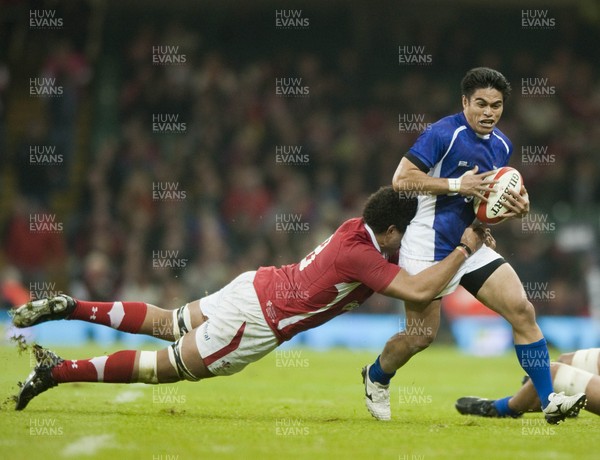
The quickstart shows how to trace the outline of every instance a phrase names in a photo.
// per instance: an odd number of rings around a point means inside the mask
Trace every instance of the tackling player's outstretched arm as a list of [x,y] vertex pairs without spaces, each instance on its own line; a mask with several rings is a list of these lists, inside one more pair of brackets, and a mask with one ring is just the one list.
[[467,196],[471,195],[487,201],[482,194],[489,190],[489,184],[498,181],[485,180],[495,172],[490,171],[479,174],[476,174],[478,167],[476,166],[459,178],[452,179],[431,177],[423,171],[416,165],[407,158],[403,156],[393,176],[392,185],[396,191],[413,191],[428,192],[435,195],[454,193],[459,193]]
[[427,303],[437,295],[449,282],[468,256],[480,248],[485,240],[491,236],[482,227],[466,227],[461,240],[461,244],[466,245],[468,249],[460,245],[440,262],[414,275],[410,275],[404,270],[400,270],[388,286],[379,292],[387,296],[398,298],[411,302],[422,303]]

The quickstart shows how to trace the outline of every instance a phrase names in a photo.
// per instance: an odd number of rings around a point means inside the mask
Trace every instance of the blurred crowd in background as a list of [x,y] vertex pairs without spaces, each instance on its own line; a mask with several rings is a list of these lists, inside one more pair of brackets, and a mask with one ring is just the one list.
[[[514,150],[511,165],[522,171],[532,204],[532,220],[507,222],[493,228],[501,254],[516,268],[540,315],[593,315],[593,291],[598,289],[598,264],[600,128],[600,63],[584,53],[590,30],[599,38],[599,24],[580,27],[576,14],[557,17],[554,31],[537,31],[538,43],[497,50],[475,31],[445,23],[447,33],[434,22],[382,27],[381,36],[360,47],[352,46],[357,24],[342,21],[331,44],[324,35],[320,46],[302,46],[303,38],[319,32],[319,9],[302,9],[310,24],[306,30],[281,30],[275,26],[273,6],[263,9],[269,20],[261,42],[273,42],[273,47],[258,47],[252,57],[235,52],[248,44],[216,27],[209,33],[184,15],[162,23],[159,10],[118,30],[108,12],[96,54],[90,57],[90,35],[71,36],[68,25],[55,33],[37,31],[24,40],[24,50],[36,49],[36,76],[56,76],[64,96],[46,99],[11,140],[8,107],[27,97],[27,84],[14,56],[0,54],[0,146],[2,150],[3,188],[11,198],[2,211],[2,265],[5,278],[18,277],[26,288],[33,283],[55,282],[54,288],[84,298],[138,300],[172,308],[215,291],[242,271],[299,261],[347,218],[360,215],[364,200],[381,185],[389,185],[396,166],[420,132],[399,130],[399,117],[420,117],[425,124],[461,110],[460,79],[471,66],[491,66],[506,74],[514,87],[499,127],[513,140]],[[414,66],[398,64],[398,45],[422,43],[432,65]],[[55,145],[64,158],[58,165],[31,165],[30,145]],[[28,232],[31,213],[52,214],[65,226],[60,232]],[[95,105],[111,103],[115,128],[93,144],[93,133],[100,129]],[[522,95],[522,79],[547,78],[545,85],[556,89],[547,97]],[[277,91],[276,79],[302,78],[303,97],[286,97]],[[175,45],[182,64],[159,65],[154,61],[156,46]],[[152,117],[176,114],[181,132],[156,132]],[[398,303],[376,296],[360,312],[398,312]],[[14,47],[17,24],[1,36]],[[80,9],[85,21],[93,21],[94,9]],[[75,142],[79,132],[88,133],[83,148]],[[45,32],[50,38],[38,47],[31,46]],[[301,153],[289,162],[277,153]],[[518,23],[501,26],[519,34]],[[101,77],[111,72],[117,76],[107,84]],[[533,161],[531,151],[545,152]],[[167,188],[178,193],[152,193]],[[221,40],[229,46],[213,46]]]

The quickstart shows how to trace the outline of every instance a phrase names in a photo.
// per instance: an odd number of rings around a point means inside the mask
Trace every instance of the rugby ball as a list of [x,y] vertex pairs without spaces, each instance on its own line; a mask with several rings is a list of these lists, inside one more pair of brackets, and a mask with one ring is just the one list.
[[506,190],[511,189],[519,194],[523,184],[522,175],[515,169],[511,167],[503,167],[497,170],[495,174],[488,176],[493,180],[500,181],[494,185],[490,185],[490,191],[483,193],[488,201],[485,202],[478,198],[473,200],[474,209],[477,219],[481,222],[489,224],[496,224],[506,219],[504,215],[510,211],[504,205],[506,198],[503,194]]

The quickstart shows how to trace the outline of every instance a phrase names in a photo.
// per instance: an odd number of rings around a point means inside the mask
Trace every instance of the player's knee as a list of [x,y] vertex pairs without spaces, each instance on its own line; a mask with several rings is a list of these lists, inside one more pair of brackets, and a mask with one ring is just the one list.
[[529,326],[535,323],[535,309],[531,302],[528,301],[526,297],[523,297],[511,304],[511,308],[506,318],[512,325],[516,329],[522,326]]
[[427,334],[425,335],[420,335],[412,336],[410,342],[409,340],[411,353],[415,354],[424,350],[432,344],[435,339],[435,334]]
[[190,311],[189,304],[187,304],[177,309],[172,312],[172,316],[173,336],[176,341],[192,329],[193,329],[192,324]]
[[184,380],[196,381],[200,380],[201,376],[197,376],[190,367],[184,361],[182,354],[182,339],[179,339],[174,343],[167,348],[169,362],[176,372],[180,380]]
[[556,360],[557,362],[567,364],[571,364],[572,362],[573,357],[574,353],[562,353]]

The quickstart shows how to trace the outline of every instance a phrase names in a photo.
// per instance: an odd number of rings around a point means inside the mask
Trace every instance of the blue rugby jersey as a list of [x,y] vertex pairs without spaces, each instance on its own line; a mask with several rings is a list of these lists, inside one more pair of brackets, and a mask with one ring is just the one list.
[[[422,133],[406,155],[409,160],[432,177],[457,178],[477,165],[479,173],[506,166],[512,153],[512,145],[509,139],[495,127],[490,135],[482,136],[475,133],[469,125],[463,112],[439,120]],[[446,257],[458,244],[465,228],[473,222],[475,215],[472,204],[473,197],[467,197],[455,193],[446,195],[419,195],[417,213],[407,229],[402,242],[401,251],[403,255],[414,259],[439,261]]]

